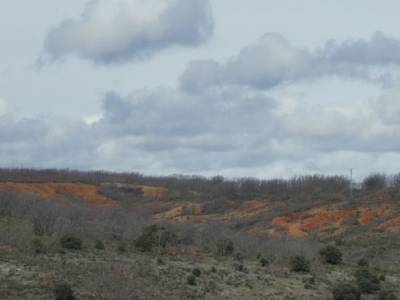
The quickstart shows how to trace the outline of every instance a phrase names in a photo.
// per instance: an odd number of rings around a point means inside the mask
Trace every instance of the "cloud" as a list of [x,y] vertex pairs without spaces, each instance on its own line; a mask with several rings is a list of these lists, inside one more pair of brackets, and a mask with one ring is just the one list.
[[8,108],[8,106],[6,100],[1,97],[0,98],[0,116],[5,114],[7,112]]
[[321,105],[310,103],[307,99],[293,95],[289,104],[280,97],[273,98],[263,91],[239,87],[208,91],[201,94],[186,93],[175,89],[155,89],[135,91],[125,96],[111,90],[103,96],[103,111],[93,122],[57,117],[18,119],[6,113],[0,119],[0,165],[6,166],[63,167],[86,169],[105,169],[143,172],[147,174],[168,174],[175,173],[235,176],[284,176],[318,172],[327,174],[346,172],[349,167],[357,168],[359,177],[373,171],[395,172],[400,166],[394,158],[400,150],[400,124],[388,121],[387,115],[377,108],[384,105],[392,106],[391,102],[386,103],[386,95],[369,102],[363,101],[340,105],[336,103]]
[[182,93],[178,90],[170,89],[156,89],[152,90],[135,92],[125,98],[114,92],[106,93],[103,102],[104,116],[96,125],[99,131],[106,132],[113,136],[135,135],[164,138],[178,138],[182,140],[178,144],[178,148],[184,138],[190,139],[207,136],[211,134],[220,134],[229,135],[232,130],[236,130],[232,125],[233,123],[247,127],[248,132],[261,130],[258,128],[251,128],[256,119],[262,120],[267,116],[270,110],[274,105],[274,100],[261,93],[250,94],[242,89],[231,90],[218,93],[211,93],[206,96]]
[[[110,90],[102,98],[102,111],[98,114],[82,120],[49,116],[23,119],[19,119],[6,110],[0,114],[0,166],[64,167],[84,169],[102,169],[144,172],[148,174],[168,174],[175,173],[236,176],[284,177],[306,173],[345,174],[350,167],[355,168],[359,177],[373,171],[396,172],[400,167],[400,133],[398,88],[387,89],[374,99],[357,98],[352,90],[350,99],[323,101],[324,93],[319,93],[321,99],[306,93],[300,95],[290,89],[271,92],[272,87],[335,76],[381,82],[375,69],[383,69],[384,75],[390,72],[390,68],[399,64],[396,51],[397,41],[378,33],[370,39],[328,43],[314,50],[296,48],[278,34],[267,34],[255,44],[243,48],[238,55],[223,63],[210,60],[191,61],[181,78],[181,88],[165,88],[137,90],[125,95]],[[346,91],[341,91],[340,98],[346,98]]]
[[388,84],[391,80],[390,67],[400,65],[400,40],[387,36],[382,33],[375,33],[370,39],[348,40],[341,43],[331,40],[321,47],[312,50],[295,47],[279,34],[270,33],[263,36],[257,43],[244,47],[237,56],[233,57],[226,63],[221,63],[211,60],[201,60],[191,62],[181,76],[180,81],[182,89],[192,92],[198,92],[210,88],[217,88],[235,85],[268,90],[280,85],[319,79],[327,77],[353,78],[372,82]]
[[369,40],[361,39],[349,40],[339,43],[333,40],[329,41],[318,53],[324,59],[333,63],[359,65],[389,65],[393,64],[397,65],[400,64],[400,40],[386,35],[381,32],[375,32]]
[[171,46],[177,46],[194,47],[206,42],[213,33],[213,20],[209,0],[91,0],[87,4],[83,13],[79,18],[65,20],[60,24],[49,31],[44,43],[43,52],[38,63],[58,60],[70,55],[76,55],[86,60],[102,65],[121,63],[145,59]]
[[16,118],[12,113],[7,113],[0,117],[0,167],[47,167],[64,168],[67,166],[73,168],[91,168],[95,162],[95,157],[92,152],[95,150],[98,139],[86,124],[82,121],[57,117]]
[[394,88],[394,89],[388,90],[377,99],[374,104],[375,104],[376,110],[379,114],[384,123],[390,126],[400,126],[400,88]]

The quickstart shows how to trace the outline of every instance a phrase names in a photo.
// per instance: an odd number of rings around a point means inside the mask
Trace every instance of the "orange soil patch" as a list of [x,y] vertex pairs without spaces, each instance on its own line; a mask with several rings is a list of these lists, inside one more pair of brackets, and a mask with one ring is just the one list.
[[[167,211],[155,215],[154,218],[160,220],[164,219],[180,221],[184,222],[191,221],[202,223],[216,221],[224,221],[228,222],[236,220],[240,221],[243,220],[251,220],[276,207],[281,206],[281,204],[272,204],[268,200],[259,198],[247,201],[242,204],[238,207],[233,209],[228,209],[227,211],[220,213],[203,214],[204,204],[190,204],[180,203],[175,205]],[[256,230],[260,230],[258,226]]]
[[[327,231],[333,231],[333,235],[341,233],[345,231],[352,225],[367,225],[379,220],[393,213],[393,208],[386,207],[382,208],[371,208],[349,209],[336,209],[324,207],[322,208],[316,208],[303,212],[298,212],[274,218],[271,224],[276,228],[271,228],[267,230],[267,234],[276,235],[278,229],[284,230],[286,233],[295,237],[305,237],[313,234],[322,235]],[[400,228],[400,217],[399,219],[399,230]]]
[[11,191],[26,192],[35,194],[45,198],[63,200],[67,200],[68,198],[75,197],[86,201],[92,204],[100,206],[107,206],[112,205],[115,203],[108,198],[98,193],[98,190],[96,186],[88,184],[74,183],[12,183],[8,182],[6,183],[0,183],[0,190],[5,191]]
[[200,215],[202,212],[204,206],[205,205],[196,203],[197,204],[188,204],[175,207],[165,212],[159,213],[153,216],[154,219],[163,220],[170,220],[175,219],[173,220],[187,221],[191,218],[189,217],[192,216]]
[[144,186],[140,186],[143,190],[144,196],[146,197],[158,199],[163,199],[167,198],[170,194],[169,190],[165,188],[161,187]]
[[393,213],[393,208],[385,207],[384,208],[380,208],[372,209],[373,208],[362,209],[360,215],[359,219],[358,219],[361,225],[366,225],[370,224],[375,221],[383,218]]
[[[300,238],[307,236],[307,233],[303,231],[301,227],[301,223],[293,221],[291,217],[298,217],[297,215],[293,214],[292,215],[277,217],[272,220],[272,225],[278,226],[285,230],[289,235]],[[276,230],[271,229],[266,232],[276,236]]]
[[250,218],[260,214],[261,213],[266,211],[269,210],[268,204],[270,203],[266,200],[262,199],[256,199],[244,202],[241,206],[226,215],[230,218],[242,218],[240,219],[246,218],[250,219]]
[[400,216],[398,216],[382,223],[378,228],[389,232],[398,233],[400,232]]
[[309,211],[309,216],[305,218],[303,222],[303,226],[306,231],[313,230],[322,230],[328,227],[338,227],[351,220],[355,218],[357,214],[357,212],[353,210],[335,210],[337,209],[332,210],[324,208],[316,208]]

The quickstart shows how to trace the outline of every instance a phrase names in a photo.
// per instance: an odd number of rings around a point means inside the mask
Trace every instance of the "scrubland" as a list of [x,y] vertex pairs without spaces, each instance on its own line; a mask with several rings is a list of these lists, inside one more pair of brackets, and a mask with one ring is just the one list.
[[393,299],[398,299],[400,290],[400,177],[372,174],[350,192],[350,182],[345,177],[304,176],[286,180],[259,180],[252,178],[227,180],[220,176],[209,178],[194,176],[146,177],[139,174],[118,174],[103,172],[85,172],[57,170],[2,169],[0,173],[0,299]]

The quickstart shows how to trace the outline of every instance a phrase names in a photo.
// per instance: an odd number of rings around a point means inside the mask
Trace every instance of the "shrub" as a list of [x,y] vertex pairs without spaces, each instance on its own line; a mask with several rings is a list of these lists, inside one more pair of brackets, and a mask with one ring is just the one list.
[[342,284],[337,286],[336,286],[333,291],[333,299],[336,300],[357,300],[361,299],[361,295],[360,290],[356,287],[350,284]]
[[235,263],[233,266],[236,271],[247,273],[247,269],[242,265],[244,264]]
[[336,265],[342,262],[342,253],[337,247],[331,246],[327,246],[323,248],[319,251],[319,253],[320,255],[326,263]]
[[367,268],[360,268],[356,271],[355,275],[357,282],[359,288],[362,293],[372,294],[380,289],[380,282],[378,277],[371,273],[369,269]]
[[94,247],[96,248],[94,249],[103,250],[105,249],[104,243],[102,241],[98,240],[96,240],[95,243]]
[[196,285],[196,277],[193,275],[189,275],[187,278],[187,284],[192,285]]
[[157,260],[157,264],[160,265],[164,265],[165,264],[163,259],[160,257],[158,257]]
[[135,243],[135,247],[142,251],[143,252],[148,252],[152,250],[153,247],[157,242],[158,225],[153,225],[152,226],[146,227],[142,230],[142,234],[136,239]]
[[243,257],[241,253],[237,252],[239,253],[235,253],[234,258],[236,260],[239,262],[242,262],[243,261]]
[[192,274],[197,277],[200,277],[201,273],[201,270],[197,268],[195,268],[192,270]]
[[121,241],[121,242],[118,243],[117,250],[119,253],[125,253],[126,251],[126,247],[125,243]]
[[225,238],[218,240],[217,245],[217,251],[218,255],[224,256],[228,256],[233,254],[234,250],[234,245],[232,241],[232,240]]
[[65,236],[60,239],[60,243],[62,247],[62,248],[70,250],[80,250],[82,247],[82,242],[79,238],[71,236]]
[[398,300],[398,297],[391,291],[385,290],[381,290],[383,291],[380,291],[378,298],[378,300]]
[[369,263],[367,259],[363,258],[362,258],[358,260],[357,264],[359,267],[363,267],[367,268],[369,267]]
[[290,259],[290,270],[294,272],[309,272],[310,270],[310,263],[307,258],[306,258],[303,256],[295,256]]
[[31,245],[32,249],[35,254],[41,254],[45,252],[45,246],[40,238],[34,238],[31,243]]
[[169,245],[177,244],[178,240],[175,234],[156,224],[149,226],[144,228],[141,235],[137,239],[134,246],[143,252],[151,252],[154,247],[165,248]]
[[262,267],[265,267],[269,265],[269,260],[265,258],[261,257],[263,258],[259,258],[261,259],[259,260]]
[[74,300],[75,298],[73,291],[69,285],[63,284],[59,284],[61,285],[56,285],[54,289],[55,299],[58,300]]

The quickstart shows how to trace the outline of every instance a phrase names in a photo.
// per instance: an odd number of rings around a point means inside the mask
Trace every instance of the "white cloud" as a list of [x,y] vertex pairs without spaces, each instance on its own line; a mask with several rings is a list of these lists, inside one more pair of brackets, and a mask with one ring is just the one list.
[[[392,171],[400,167],[400,133],[398,89],[387,91],[373,101],[369,101],[363,96],[359,99],[342,90],[338,91],[341,100],[324,101],[337,89],[325,90],[319,86],[320,91],[311,98],[305,91],[302,95],[284,88],[295,83],[317,80],[322,77],[354,78],[381,83],[383,79],[390,78],[391,67],[400,65],[398,40],[377,33],[370,39],[346,41],[342,43],[330,42],[317,49],[302,49],[294,46],[278,34],[268,34],[255,43],[244,48],[235,56],[223,63],[210,60],[192,61],[181,77],[181,89],[164,88],[135,91],[126,96],[112,90],[104,95],[101,113],[79,120],[43,117],[23,119],[16,119],[0,106],[0,165],[14,166],[59,167],[137,171],[149,174],[166,174],[175,173],[220,174],[228,176],[287,176],[305,173],[346,173],[349,167],[355,167],[359,176],[375,171]],[[82,18],[65,22],[50,33],[46,43],[48,53],[55,60],[74,53],[99,64],[115,63],[142,58],[172,45],[194,45],[205,41],[212,27],[207,1],[156,1],[97,0],[89,3]],[[274,94],[269,91],[276,86],[282,88],[284,94]],[[139,2],[144,5],[137,11]],[[150,9],[157,3],[156,10]]]
[[83,118],[83,121],[88,125],[93,125],[98,122],[103,118],[103,115],[99,114],[94,114],[96,115],[91,115]]
[[226,63],[221,63],[211,60],[192,61],[181,76],[181,87],[187,91],[196,92],[211,88],[233,85],[246,86],[259,89],[270,89],[280,85],[312,80],[313,81],[326,77],[354,78],[382,84],[389,84],[392,80],[392,66],[400,66],[400,40],[387,36],[382,33],[376,33],[368,40],[347,40],[341,43],[331,40],[321,47],[313,50],[303,49],[293,46],[281,35],[274,33],[265,35],[257,42],[242,49],[237,56],[233,57]]
[[207,41],[213,31],[213,20],[209,0],[90,0],[87,4],[85,10],[79,18],[66,20],[56,27],[50,30],[45,40],[43,52],[39,62],[52,61],[60,59],[72,54],[99,64],[106,64],[119,63],[147,58],[155,53],[172,46],[196,46]]

